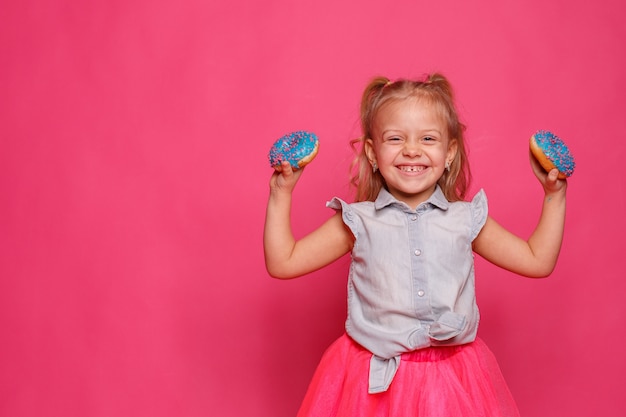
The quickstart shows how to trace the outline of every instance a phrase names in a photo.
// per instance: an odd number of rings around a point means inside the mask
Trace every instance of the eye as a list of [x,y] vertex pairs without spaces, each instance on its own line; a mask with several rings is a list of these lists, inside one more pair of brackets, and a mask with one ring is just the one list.
[[384,141],[389,142],[397,142],[402,140],[402,138],[398,136],[391,136],[384,138]]

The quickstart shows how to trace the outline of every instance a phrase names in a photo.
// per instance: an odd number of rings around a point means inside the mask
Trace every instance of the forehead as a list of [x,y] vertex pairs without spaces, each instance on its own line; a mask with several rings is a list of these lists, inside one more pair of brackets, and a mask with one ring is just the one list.
[[397,121],[401,119],[407,122],[416,122],[426,123],[430,125],[436,125],[444,133],[447,129],[446,117],[444,107],[436,101],[426,96],[410,96],[408,97],[391,98],[381,104],[375,116],[375,126],[379,126],[387,122],[395,120]]

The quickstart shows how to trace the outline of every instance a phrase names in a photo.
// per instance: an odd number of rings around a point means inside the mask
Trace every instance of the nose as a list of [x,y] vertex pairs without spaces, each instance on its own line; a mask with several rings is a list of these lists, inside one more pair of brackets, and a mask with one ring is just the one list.
[[414,157],[420,156],[422,152],[421,146],[417,140],[407,140],[405,143],[404,150],[403,152],[405,156]]

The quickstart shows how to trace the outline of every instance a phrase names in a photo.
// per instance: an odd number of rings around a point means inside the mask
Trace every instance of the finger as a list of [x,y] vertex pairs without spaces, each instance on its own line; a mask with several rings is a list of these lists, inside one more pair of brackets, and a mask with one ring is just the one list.
[[559,172],[558,169],[555,168],[551,170],[548,175],[548,178],[550,182],[554,183],[557,181]]
[[287,161],[282,161],[280,167],[280,173],[281,171],[283,175],[287,177],[291,176],[293,173],[293,168],[289,162]]

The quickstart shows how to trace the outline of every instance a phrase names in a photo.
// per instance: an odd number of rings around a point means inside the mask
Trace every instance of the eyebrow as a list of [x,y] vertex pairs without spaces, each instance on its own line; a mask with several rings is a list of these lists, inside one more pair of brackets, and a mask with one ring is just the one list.
[[[444,133],[435,128],[432,128],[428,129],[420,130],[420,134],[437,134],[442,136],[443,134]],[[383,131],[379,134],[383,135],[391,133],[404,133],[405,131],[401,129],[388,129]]]

